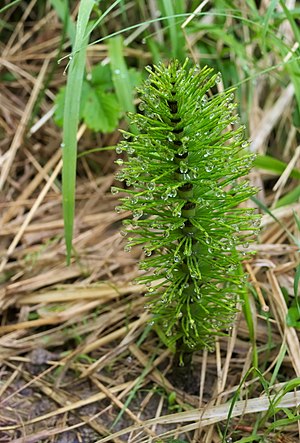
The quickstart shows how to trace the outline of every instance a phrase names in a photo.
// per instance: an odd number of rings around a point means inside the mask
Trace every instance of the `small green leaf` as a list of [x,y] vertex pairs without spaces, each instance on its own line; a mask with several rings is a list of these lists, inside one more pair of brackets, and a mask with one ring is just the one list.
[[[59,91],[55,98],[55,102],[56,108],[54,114],[54,120],[56,124],[60,127],[64,126],[63,125],[64,110],[65,102],[65,96],[66,88],[62,87]],[[81,120],[83,117],[83,111],[86,101],[91,89],[89,84],[85,81],[83,81],[81,94],[80,101],[80,105],[79,114]]]
[[97,64],[91,71],[91,83],[95,86],[100,86],[105,90],[113,88],[113,84],[111,76],[111,71],[109,65],[107,65]]
[[286,319],[287,326],[294,327],[300,329],[300,313],[299,306],[293,306],[289,308],[288,313]]
[[65,87],[62,87],[57,94],[55,98],[55,102],[56,108],[54,114],[54,122],[60,127],[64,126],[63,125],[64,106],[65,100]]
[[114,94],[110,93],[106,93],[102,88],[90,88],[83,110],[83,118],[85,122],[89,128],[95,131],[101,131],[105,133],[111,132],[115,130],[118,124],[118,120],[120,112],[119,105]]
[[142,80],[142,76],[141,72],[138,71],[134,68],[130,68],[128,71],[129,78],[132,89],[136,87],[141,84]]

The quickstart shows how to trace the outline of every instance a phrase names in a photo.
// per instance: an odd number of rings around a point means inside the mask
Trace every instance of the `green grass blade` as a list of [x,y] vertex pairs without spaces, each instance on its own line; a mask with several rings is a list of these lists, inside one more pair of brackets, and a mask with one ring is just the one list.
[[86,49],[89,39],[85,37],[91,12],[94,5],[94,0],[85,0],[80,3],[76,29],[75,43],[73,49],[75,53],[70,62],[67,82],[64,115],[63,140],[63,163],[62,180],[63,208],[65,239],[67,251],[67,262],[70,263],[72,244],[75,204],[76,163],[77,157],[77,132],[79,120],[80,99],[85,65]]
[[[268,155],[258,155],[254,161],[254,166],[261,169],[268,171],[272,173],[280,175],[283,173],[287,166],[288,165],[284,162]],[[290,173],[290,177],[293,178],[300,179],[300,172],[298,169],[294,168]]]
[[74,22],[72,20],[69,8],[68,2],[67,2],[63,0],[50,0],[50,1],[58,16],[63,23],[65,23],[68,36],[69,36],[72,46],[74,46],[75,40],[75,32],[76,34],[75,26]]
[[[109,40],[109,47],[108,45],[109,52],[110,62],[112,73],[112,78],[116,94],[121,108],[124,113],[131,112],[135,112],[135,108],[133,100],[133,89],[131,85],[130,77],[125,60],[123,54],[123,40],[121,36],[117,36]],[[137,132],[136,131],[132,124],[130,127],[133,132]]]
[[16,4],[22,1],[20,0],[15,0],[11,2],[5,6],[0,9],[0,13],[4,13],[3,12],[11,7]]
[[283,206],[287,206],[294,203],[298,202],[300,197],[300,186],[297,186],[297,187],[278,200],[275,206],[275,208],[278,208]]

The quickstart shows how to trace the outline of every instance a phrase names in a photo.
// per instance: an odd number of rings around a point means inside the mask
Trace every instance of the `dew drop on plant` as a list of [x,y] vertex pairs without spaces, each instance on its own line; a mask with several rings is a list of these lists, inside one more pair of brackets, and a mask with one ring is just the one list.
[[114,187],[111,187],[111,193],[114,195],[118,194],[119,192],[118,188]]
[[215,80],[215,81],[217,84],[221,83],[222,79],[221,73],[219,71],[217,75],[217,76]]
[[127,149],[127,153],[130,155],[134,154],[135,152],[134,147],[133,149],[130,145]]
[[149,182],[148,184],[147,182],[147,188],[151,191],[153,191],[155,188],[155,184],[153,182]]
[[204,106],[207,104],[208,99],[207,95],[204,95],[201,100],[201,105]]
[[120,69],[115,69],[114,72],[116,75],[120,75],[121,72]]
[[121,146],[117,146],[116,148],[116,152],[117,154],[121,154],[123,150]]
[[64,143],[61,143],[60,146],[62,149],[66,146],[65,145]]
[[187,150],[183,145],[182,147],[178,149],[177,154],[182,156],[183,155],[187,152]]
[[206,172],[211,172],[213,170],[214,166],[212,164],[209,164],[205,165],[205,168]]
[[243,147],[241,148],[245,148],[249,146],[249,144],[246,140],[245,142],[243,142],[241,146]]
[[133,216],[135,219],[139,219],[143,214],[143,211],[139,210],[135,210],[134,212],[133,210]]
[[186,163],[182,161],[183,162],[180,162],[179,168],[181,173],[187,173],[188,171],[188,167]]
[[120,166],[123,165],[124,161],[122,159],[118,159],[114,161],[116,162],[115,163]]
[[142,101],[139,105],[139,110],[144,111],[145,110],[145,106],[143,102]]

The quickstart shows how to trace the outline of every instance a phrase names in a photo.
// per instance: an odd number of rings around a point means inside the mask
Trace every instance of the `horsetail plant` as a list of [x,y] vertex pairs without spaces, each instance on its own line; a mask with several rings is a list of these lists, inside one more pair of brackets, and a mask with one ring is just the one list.
[[126,182],[126,190],[116,187],[112,187],[112,193],[125,192],[128,196],[121,198],[122,206],[117,206],[116,211],[131,211],[132,217],[123,221],[125,226],[121,234],[128,236],[127,252],[135,245],[143,245],[145,256],[139,267],[147,272],[137,280],[148,287],[148,306],[153,315],[153,321],[169,346],[178,353],[190,353],[201,348],[209,348],[213,345],[214,337],[230,326],[236,311],[237,302],[242,296],[246,284],[241,264],[247,254],[245,250],[259,227],[259,217],[253,210],[240,205],[257,191],[243,178],[252,166],[253,156],[245,151],[248,143],[244,138],[244,127],[239,125],[233,102],[233,90],[214,95],[211,90],[221,79],[220,74],[216,74],[209,67],[188,69],[187,59],[183,66],[174,60],[166,67],[162,63],[152,69],[148,66],[149,77],[139,91],[141,95],[140,113],[130,115],[131,121],[139,130],[138,135],[123,131],[124,139],[117,147],[117,154],[125,152],[127,160],[117,159],[116,163],[123,166],[117,174],[117,179]]

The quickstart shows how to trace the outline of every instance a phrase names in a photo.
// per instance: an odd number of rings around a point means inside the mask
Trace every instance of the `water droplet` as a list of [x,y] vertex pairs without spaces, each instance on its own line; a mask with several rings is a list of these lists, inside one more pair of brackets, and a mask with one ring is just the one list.
[[178,255],[174,255],[174,262],[179,263],[181,262],[181,257]]
[[187,162],[181,161],[179,165],[180,172],[183,173],[187,173],[188,171],[188,167],[186,163]]
[[117,146],[116,148],[116,152],[117,154],[121,154],[123,150],[121,146]]
[[213,170],[214,166],[215,165],[210,164],[206,164],[208,165],[205,165],[205,169],[207,172],[211,172]]
[[138,219],[143,215],[143,211],[141,210],[135,210],[134,212],[133,210],[133,215],[134,219]]
[[62,149],[65,147],[65,143],[61,143],[60,146]]
[[215,82],[218,84],[221,83],[222,79],[221,73],[219,72],[218,71],[216,79],[215,78]]
[[243,142],[241,146],[243,147],[241,148],[245,148],[249,146],[249,144],[246,140],[245,142]]
[[145,109],[145,105],[142,101],[139,105],[139,110],[144,111]]
[[115,69],[114,72],[116,75],[120,75],[121,72],[120,69]]
[[151,191],[153,191],[155,188],[155,184],[153,182],[149,182],[148,184],[147,182],[147,188]]
[[135,152],[134,148],[130,146],[127,148],[127,153],[130,155],[134,154]]
[[124,161],[122,159],[118,159],[114,161],[116,162],[115,163],[120,166],[123,165]]
[[204,95],[201,100],[201,105],[204,106],[207,104],[208,99],[207,95]]
[[115,195],[119,193],[119,189],[115,187],[111,187],[111,192],[114,196]]
[[177,151],[177,154],[182,156],[183,155],[187,152],[187,150],[185,146],[180,147]]

